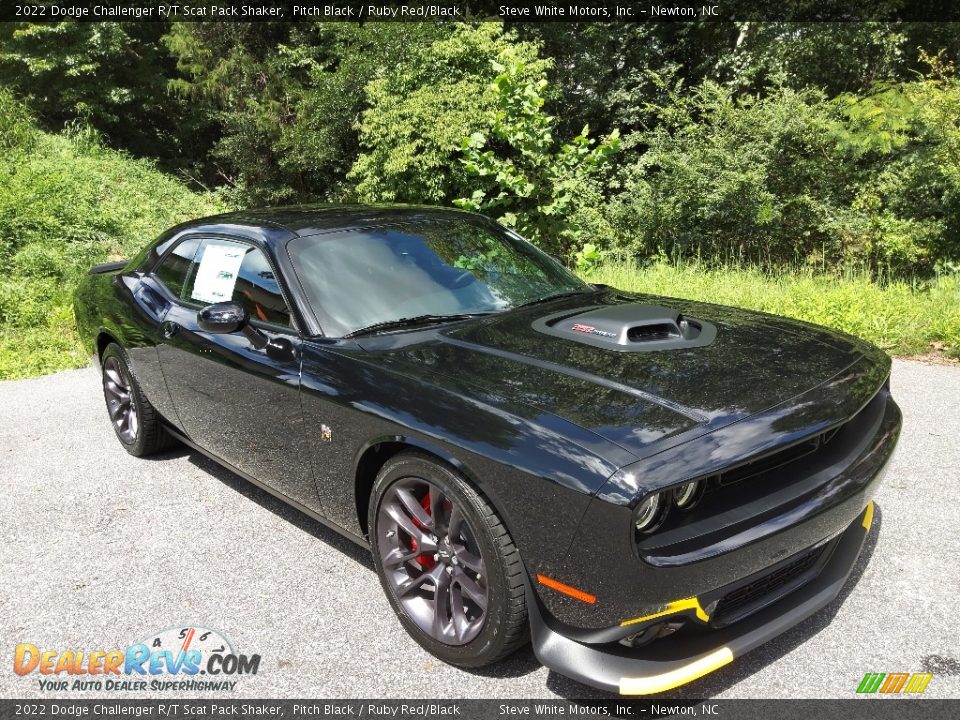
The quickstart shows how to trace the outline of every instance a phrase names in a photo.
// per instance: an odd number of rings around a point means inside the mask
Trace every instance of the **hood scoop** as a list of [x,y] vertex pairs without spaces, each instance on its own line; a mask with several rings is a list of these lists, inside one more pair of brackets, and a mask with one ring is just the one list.
[[662,306],[639,303],[624,304],[568,310],[541,318],[532,323],[532,327],[539,332],[584,344],[622,352],[645,352],[708,346],[716,339],[717,329],[712,323],[684,316],[680,312]]

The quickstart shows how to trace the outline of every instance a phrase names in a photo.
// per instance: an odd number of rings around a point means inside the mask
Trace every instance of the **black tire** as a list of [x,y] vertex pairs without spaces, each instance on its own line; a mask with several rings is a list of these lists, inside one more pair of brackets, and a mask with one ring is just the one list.
[[[426,650],[447,663],[465,667],[478,667],[491,664],[509,655],[527,642],[529,633],[525,593],[525,574],[519,552],[503,523],[489,503],[459,473],[428,455],[417,452],[405,452],[389,460],[380,471],[373,486],[368,513],[368,527],[376,570],[390,603],[407,632]],[[406,592],[401,602],[397,575],[427,574],[420,565],[424,554],[409,562],[390,561],[390,554],[404,551],[390,545],[406,534],[387,513],[396,509],[397,492],[415,488],[417,480],[439,489],[440,502],[457,509],[462,516],[455,521],[449,516],[447,530],[442,530],[441,511],[429,513],[444,537],[434,538],[441,553],[443,542],[449,550],[450,525],[458,524],[457,542],[468,538],[472,548],[467,552],[465,544],[441,557],[432,556],[435,565],[450,574],[447,606],[453,614],[454,597],[461,599],[461,610],[467,611],[472,600],[463,587],[456,590],[458,568],[461,576],[472,567],[463,561],[458,565],[452,556],[471,558],[471,563],[479,560],[483,573],[473,573],[474,589],[481,586],[486,592],[486,606],[483,614],[472,621],[477,626],[459,638],[439,639],[422,627],[426,623],[411,610],[410,599],[436,607],[438,586],[426,581],[428,587]],[[385,571],[384,555],[391,567]],[[457,624],[451,618],[448,629]],[[407,550],[418,550],[416,544]]]
[[[130,368],[129,361],[123,349],[115,343],[110,343],[101,355],[104,395],[111,424],[120,443],[129,454],[139,457],[147,456],[167,449],[176,444],[176,440],[164,428],[159,415],[146,397]],[[116,416],[124,412],[133,413],[135,417],[125,424]],[[118,399],[123,396],[124,390],[129,401],[125,404]]]

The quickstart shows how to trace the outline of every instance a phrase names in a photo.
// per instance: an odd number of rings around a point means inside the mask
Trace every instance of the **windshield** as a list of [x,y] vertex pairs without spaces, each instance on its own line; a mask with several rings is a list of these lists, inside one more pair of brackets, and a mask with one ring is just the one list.
[[287,247],[293,266],[327,336],[342,336],[376,324],[428,315],[438,316],[491,313],[506,310],[547,296],[585,290],[588,286],[550,257],[515,234],[492,223],[466,217],[337,232],[293,240]]

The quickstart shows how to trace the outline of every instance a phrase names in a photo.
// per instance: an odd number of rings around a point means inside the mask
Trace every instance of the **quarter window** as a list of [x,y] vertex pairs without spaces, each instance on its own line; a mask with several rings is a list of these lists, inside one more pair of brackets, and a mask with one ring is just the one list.
[[153,273],[175,297],[180,298],[193,261],[200,243],[199,238],[188,238],[175,246],[166,256]]

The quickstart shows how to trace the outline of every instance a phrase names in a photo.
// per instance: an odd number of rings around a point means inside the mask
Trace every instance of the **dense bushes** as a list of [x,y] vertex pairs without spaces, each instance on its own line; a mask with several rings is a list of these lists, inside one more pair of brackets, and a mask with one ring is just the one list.
[[13,87],[49,127],[96,127],[106,143],[142,154],[152,151],[196,186],[216,187],[230,203],[244,205],[356,200],[463,205],[495,215],[572,262],[577,256],[696,257],[709,262],[751,261],[766,264],[855,265],[875,273],[926,276],[960,261],[960,84],[954,64],[960,54],[960,32],[950,24],[892,23],[477,24],[416,23],[158,23],[145,30],[132,24],[12,24],[0,32],[0,83]]
[[769,266],[803,261],[819,267],[850,264],[899,274],[926,273],[960,258],[960,126],[960,85],[954,77],[880,86],[871,95],[827,99],[820,91],[771,88],[764,97],[734,97],[730,90],[707,81],[692,92],[672,94],[670,104],[657,108],[658,122],[653,130],[630,137],[631,145],[643,149],[623,173],[624,189],[616,196],[611,213],[618,234],[610,241],[637,255],[695,256],[723,261],[759,261]]
[[543,109],[548,81],[543,77],[528,77],[528,65],[503,51],[492,67],[499,73],[490,88],[495,104],[492,125],[486,133],[476,130],[462,140],[460,161],[467,170],[466,196],[453,201],[457,206],[487,214],[512,227],[547,251],[567,257],[593,236],[590,215],[600,209],[602,197],[594,181],[596,176],[619,148],[619,133],[615,131],[598,143],[589,138],[589,128],[585,126],[570,142],[559,142],[555,137],[556,118],[545,114]]
[[54,136],[37,130],[24,110],[5,91],[0,92],[0,218],[0,377],[18,376],[86,363],[86,358],[76,353],[70,296],[78,275],[103,259],[128,256],[163,229],[182,220],[212,212],[214,203],[185,189],[179,182],[156,171],[150,164],[101,147],[94,133],[84,132]]
[[93,127],[114,147],[122,148],[136,156],[153,158],[167,166],[190,167],[196,154],[206,152],[208,126],[202,109],[167,93],[168,79],[175,73],[176,61],[163,44],[164,24],[151,22],[70,22],[48,23],[0,22],[0,86],[14,90],[48,129],[59,131],[67,127],[82,125]]
[[813,248],[820,248],[825,235],[821,227],[833,214],[827,206],[836,197],[831,175],[825,178],[819,169],[830,162],[830,144],[826,132],[834,114],[819,92],[782,89],[765,99],[733,98],[729,90],[708,81],[692,91],[671,94],[669,103],[657,108],[658,122],[652,131],[631,136],[627,141],[636,151],[636,159],[625,167],[622,175],[623,191],[616,196],[612,214],[625,249],[637,255],[697,255],[707,258],[782,261],[806,257]]
[[365,86],[367,106],[358,125],[362,150],[348,177],[356,182],[355,192],[362,200],[447,203],[471,186],[466,170],[457,160],[462,141],[473,132],[487,132],[495,123],[496,97],[491,86],[497,75],[493,62],[500,60],[512,64],[524,79],[537,80],[550,64],[538,57],[535,45],[512,41],[497,24],[489,23],[475,27],[458,26],[446,37],[432,42],[411,53],[408,63],[391,68]]

